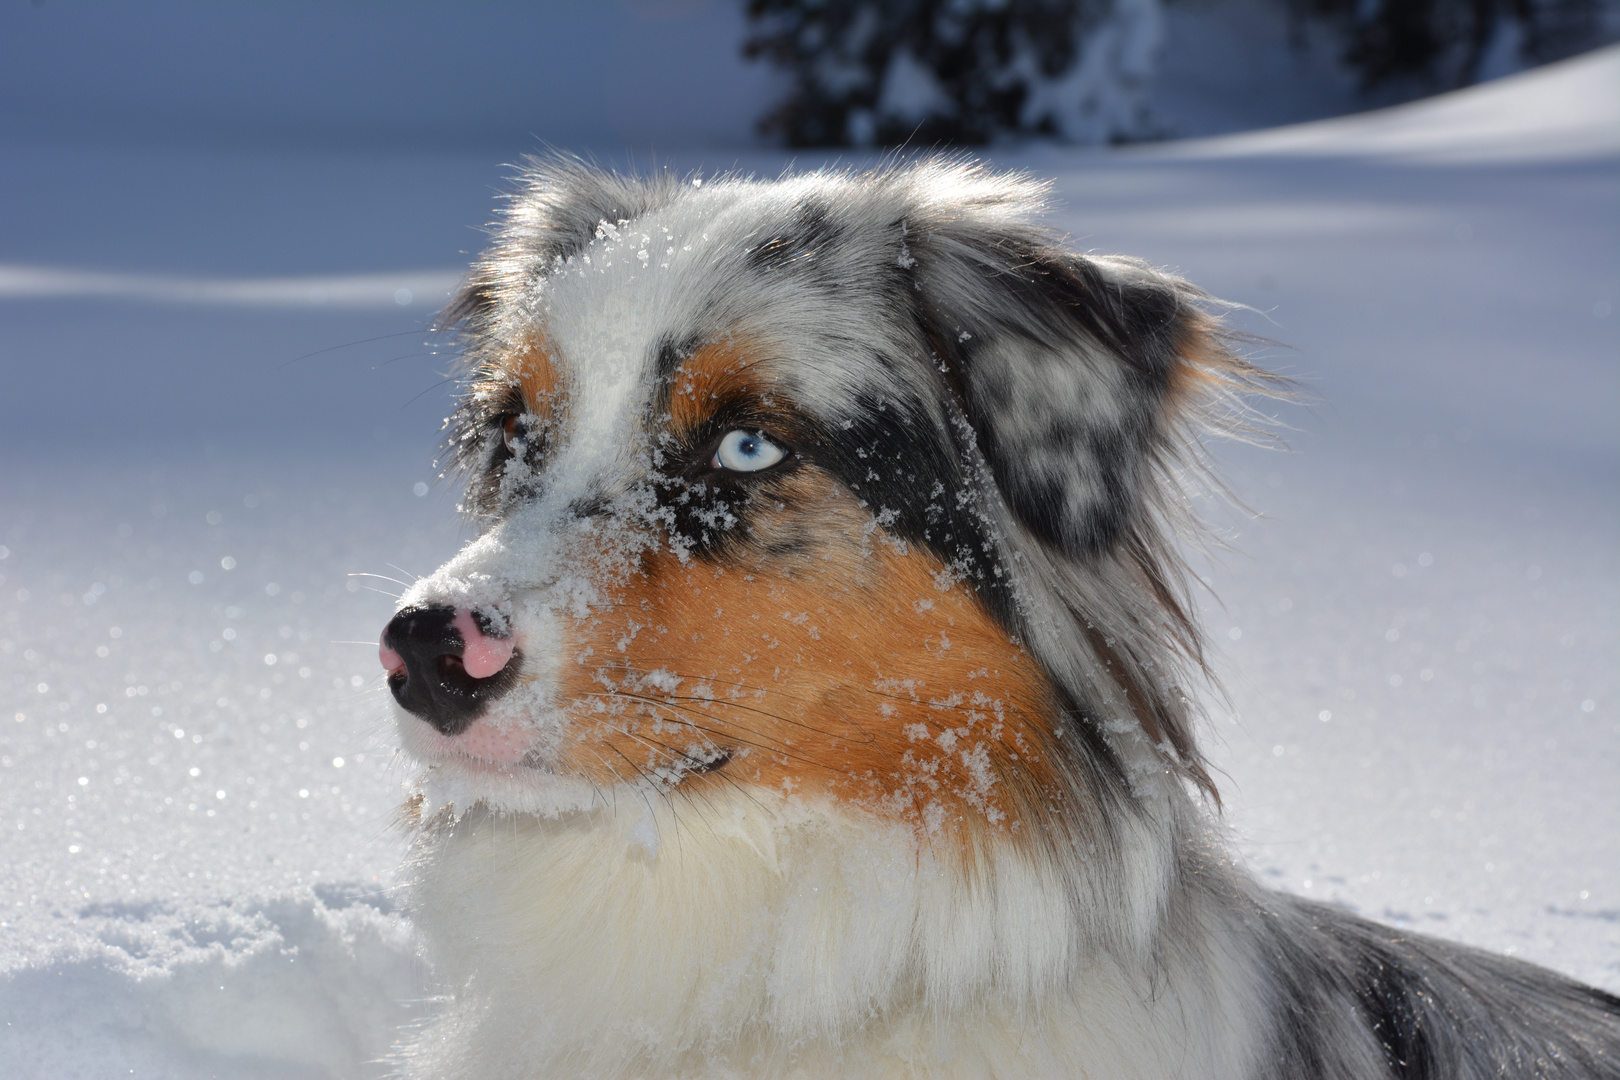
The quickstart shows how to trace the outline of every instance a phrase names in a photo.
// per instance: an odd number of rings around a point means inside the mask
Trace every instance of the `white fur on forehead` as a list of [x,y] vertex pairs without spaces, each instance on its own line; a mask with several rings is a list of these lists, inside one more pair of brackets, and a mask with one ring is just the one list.
[[[938,229],[966,226],[984,235],[1007,229],[1028,231],[1043,208],[1044,186],[1019,177],[995,176],[968,164],[936,162],[867,174],[821,172],[770,182],[725,177],[696,186],[660,179],[639,188],[620,178],[574,169],[538,174],[509,214],[508,227],[484,269],[500,281],[502,336],[514,341],[538,322],[578,381],[577,388],[625,405],[624,389],[648,373],[661,341],[700,342],[738,335],[769,346],[782,363],[776,370],[800,405],[830,416],[848,413],[856,394],[933,396],[903,364],[873,365],[873,353],[905,358],[917,352],[916,327],[895,315],[896,289],[915,286],[913,246]],[[602,213],[585,239],[546,230],[547,215],[575,234],[594,203]],[[825,215],[825,231],[810,231],[811,250],[792,250],[803,232],[805,211]],[[654,203],[630,218],[614,218],[618,207]],[[771,265],[772,244],[783,245],[781,265]]]

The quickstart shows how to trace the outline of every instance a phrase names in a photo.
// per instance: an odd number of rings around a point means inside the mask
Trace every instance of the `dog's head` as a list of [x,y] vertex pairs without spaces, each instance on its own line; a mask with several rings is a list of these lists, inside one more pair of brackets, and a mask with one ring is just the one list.
[[713,785],[849,803],[931,835],[994,832],[1032,837],[1124,793],[1205,780],[1180,687],[1198,664],[1198,635],[1186,616],[1173,533],[1185,499],[1178,473],[1194,463],[1197,430],[1263,377],[1230,354],[1190,286],[1129,259],[1073,255],[1038,224],[1043,187],[955,162],[757,181],[633,180],[550,161],[535,165],[448,317],[465,332],[466,385],[448,443],[482,534],[451,562],[410,589],[382,641],[406,750],[470,799],[518,810],[588,804],[621,785],[697,794]]

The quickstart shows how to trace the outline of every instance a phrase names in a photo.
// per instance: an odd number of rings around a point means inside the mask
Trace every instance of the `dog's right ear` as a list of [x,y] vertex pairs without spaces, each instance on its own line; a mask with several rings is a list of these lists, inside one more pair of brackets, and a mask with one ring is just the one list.
[[931,227],[909,227],[902,258],[914,259],[918,314],[935,353],[942,359],[998,487],[1021,524],[1040,541],[1070,558],[1090,559],[1109,550],[1136,525],[1175,432],[1178,394],[1209,363],[1229,360],[1211,319],[1194,303],[1200,294],[1185,283],[1129,258],[1080,256],[1063,250],[1038,228],[962,214]]
[[[1018,630],[1074,704],[1077,716],[1099,722],[1134,717],[1157,763],[1213,794],[1214,788],[1195,744],[1188,696],[1177,686],[1189,671],[1203,666],[1201,639],[1188,599],[1177,534],[1194,529],[1184,486],[1204,465],[1198,438],[1207,430],[1261,438],[1248,421],[1247,395],[1286,394],[1286,385],[1234,353],[1204,294],[1182,280],[1131,258],[1074,254],[1038,223],[1045,188],[1026,180],[943,165],[909,174],[914,198],[894,237],[896,261],[909,280],[914,312],[1014,528],[1022,535],[1004,540],[1006,551],[1025,564],[1021,579],[1037,613]],[[1131,741],[1109,726],[1120,753]]]

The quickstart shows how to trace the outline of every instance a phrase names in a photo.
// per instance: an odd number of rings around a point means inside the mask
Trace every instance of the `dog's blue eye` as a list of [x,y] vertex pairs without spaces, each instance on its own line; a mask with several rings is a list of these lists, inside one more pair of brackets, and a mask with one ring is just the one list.
[[778,463],[786,456],[786,451],[762,435],[741,430],[733,430],[724,436],[710,463],[710,467],[739,472],[752,472],[762,470]]

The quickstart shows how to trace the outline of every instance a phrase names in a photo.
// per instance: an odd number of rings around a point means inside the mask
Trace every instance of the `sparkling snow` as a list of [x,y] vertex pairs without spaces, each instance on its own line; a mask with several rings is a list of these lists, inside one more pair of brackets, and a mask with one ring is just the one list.
[[[398,1031],[433,1008],[395,884],[404,844],[392,821],[403,792],[374,644],[396,593],[459,547],[453,492],[431,482],[432,445],[448,396],[424,326],[486,218],[497,162],[480,158],[95,149],[28,142],[0,155],[4,393],[0,401],[0,811],[0,1071],[9,1076],[324,1077],[376,1074]],[[1278,410],[1292,453],[1218,447],[1237,498],[1262,517],[1213,508],[1233,548],[1213,559],[1205,615],[1229,692],[1210,725],[1231,827],[1253,869],[1276,887],[1343,903],[1365,914],[1516,954],[1620,990],[1620,754],[1616,462],[1620,50],[1385,113],[1129,152],[1005,151],[995,161],[1057,178],[1060,223],[1081,247],[1141,254],[1252,310],[1237,315],[1271,365],[1297,377],[1314,404]],[[735,159],[676,154],[676,167],[724,167]],[[756,153],[742,164],[774,175],[784,159]]]

